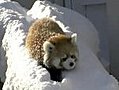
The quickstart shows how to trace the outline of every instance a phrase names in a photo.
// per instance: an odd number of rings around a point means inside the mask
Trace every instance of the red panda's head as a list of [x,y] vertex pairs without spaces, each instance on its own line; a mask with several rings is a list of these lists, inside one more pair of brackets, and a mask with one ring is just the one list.
[[74,34],[70,37],[69,37],[65,35],[60,35],[49,38],[48,40],[44,42],[43,47],[44,53],[45,51],[44,58],[44,62],[43,60],[44,65],[45,65],[50,68],[51,67],[53,67],[59,69],[65,69],[69,70],[74,68],[76,64],[76,62],[78,58],[78,49],[76,44],[77,42],[77,34]]

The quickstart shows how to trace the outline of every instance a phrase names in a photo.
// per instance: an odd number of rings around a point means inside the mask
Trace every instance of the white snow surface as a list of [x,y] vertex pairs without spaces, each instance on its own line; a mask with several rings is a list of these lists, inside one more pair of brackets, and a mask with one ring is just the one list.
[[[97,58],[96,54],[98,51],[98,36],[96,30],[92,24],[85,18],[79,14],[66,8],[61,7],[57,5],[52,4],[46,1],[36,1],[32,8],[27,12],[27,16],[25,9],[22,7],[17,3],[5,0],[1,0],[0,3],[0,39],[3,43],[0,42],[1,47],[0,52],[1,56],[0,61],[0,76],[3,82],[4,80],[5,82],[3,88],[3,90],[119,90],[118,82],[117,81],[112,75],[109,75]],[[51,17],[57,21],[65,32],[70,33],[72,32],[66,30],[70,30],[77,33],[79,37],[77,42],[79,49],[79,61],[78,61],[75,69],[70,71],[67,71],[63,72],[64,80],[63,78],[62,82],[57,82],[50,80],[50,75],[45,68],[40,67],[42,66],[37,66],[37,62],[31,58],[29,58],[29,57],[24,46],[24,42],[27,32],[29,26],[32,20],[35,19],[44,17],[46,17],[44,16]],[[6,69],[6,80],[4,76],[4,75]],[[68,28],[64,27],[66,26],[70,27]]]

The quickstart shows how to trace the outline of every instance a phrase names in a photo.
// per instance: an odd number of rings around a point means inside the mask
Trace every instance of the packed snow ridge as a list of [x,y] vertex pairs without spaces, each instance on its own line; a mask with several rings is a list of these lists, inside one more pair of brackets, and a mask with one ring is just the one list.
[[[119,90],[119,88],[117,80],[106,71],[96,56],[99,50],[99,45],[98,47],[99,42],[98,35],[96,30],[89,20],[82,16],[80,14],[68,9],[51,3],[47,1],[41,1],[39,0],[34,3],[33,7],[29,10],[28,11],[15,2],[5,0],[1,0],[0,3],[0,47],[1,45],[0,52],[1,57],[0,60],[0,75],[1,79],[4,83],[3,90],[23,90],[21,89],[28,90]],[[24,46],[24,41],[28,31],[27,31],[29,26],[33,20],[40,18],[44,18],[42,17],[50,17],[54,19],[68,35],[74,32],[78,34],[78,42],[77,42],[79,49],[79,60],[75,69],[70,71],[67,71],[63,72],[64,77],[62,81],[60,82],[53,81],[50,79],[50,75],[46,69],[41,67],[42,66],[37,66],[37,62],[28,56],[28,55]]]

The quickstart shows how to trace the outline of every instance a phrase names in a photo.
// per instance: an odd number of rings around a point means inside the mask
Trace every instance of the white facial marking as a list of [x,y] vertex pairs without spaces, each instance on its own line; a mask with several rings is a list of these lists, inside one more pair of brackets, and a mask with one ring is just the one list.
[[46,54],[45,53],[43,62],[45,66],[49,67],[47,63],[48,55]]
[[76,65],[75,59],[69,58],[64,62],[62,63],[64,64],[62,64],[64,68],[68,70],[73,69]]
[[43,49],[45,53],[47,53],[53,50],[55,47],[53,44],[47,41],[45,41],[43,45]]
[[71,39],[72,44],[76,44],[77,42],[77,34],[75,33],[74,32],[71,36],[72,41]]
[[59,69],[63,68],[60,66],[60,59],[58,58],[54,58],[56,59],[53,59],[52,63],[55,67],[55,68]]

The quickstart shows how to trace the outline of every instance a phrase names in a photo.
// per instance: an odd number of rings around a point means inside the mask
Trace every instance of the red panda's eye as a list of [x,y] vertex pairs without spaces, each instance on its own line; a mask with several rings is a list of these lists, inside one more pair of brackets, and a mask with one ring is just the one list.
[[55,41],[53,44],[54,45],[56,45]]
[[53,47],[49,47],[49,53],[52,53],[53,49]]
[[67,56],[66,58],[62,58],[62,61],[66,61],[67,60]]
[[75,55],[71,55],[72,60],[73,59],[76,58]]
[[50,47],[48,48],[51,50],[54,48]]

